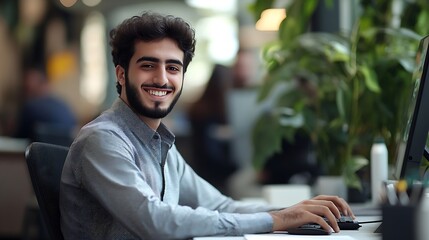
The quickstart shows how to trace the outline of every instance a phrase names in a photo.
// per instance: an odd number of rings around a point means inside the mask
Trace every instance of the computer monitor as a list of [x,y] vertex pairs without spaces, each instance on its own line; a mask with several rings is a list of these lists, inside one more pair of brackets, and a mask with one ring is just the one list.
[[425,36],[420,42],[416,57],[416,67],[413,76],[414,87],[412,90],[412,95],[408,110],[405,115],[406,119],[402,134],[398,144],[398,147],[396,153],[396,164],[394,174],[394,180],[404,179],[427,180],[428,171],[426,165],[429,158],[427,143],[429,127],[429,56],[427,58],[429,41],[429,36]]

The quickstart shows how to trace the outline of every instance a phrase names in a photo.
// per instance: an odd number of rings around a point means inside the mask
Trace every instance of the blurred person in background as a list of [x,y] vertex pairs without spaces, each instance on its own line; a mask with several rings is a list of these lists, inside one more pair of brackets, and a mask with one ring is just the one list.
[[232,71],[229,67],[219,64],[215,64],[205,89],[200,98],[190,106],[188,113],[189,119],[191,123],[192,133],[192,143],[195,162],[194,167],[195,171],[202,177],[212,184],[223,193],[226,193],[226,183],[228,178],[237,168],[236,164],[232,160],[230,150],[230,132],[227,115],[226,106],[226,95],[228,90],[231,86]]
[[256,54],[254,49],[250,48],[246,48],[242,47],[238,51],[236,55],[234,63],[232,67],[232,87],[235,89],[240,89],[253,88],[260,84],[256,81],[259,81],[260,64],[258,63]]
[[31,141],[37,141],[58,144],[67,146],[70,145],[73,138],[73,134],[77,125],[77,119],[74,113],[68,104],[60,98],[52,93],[49,81],[46,76],[43,68],[38,66],[29,66],[24,72],[22,85],[23,91],[23,104],[19,111],[18,119],[16,127],[15,137],[20,138],[27,138]]
[[182,157],[175,145],[175,136],[162,122],[163,118],[168,115],[177,102],[182,92],[186,70],[193,57],[195,48],[195,32],[182,18],[147,12],[139,16],[134,16],[124,21],[110,32],[110,41],[119,97],[110,108],[82,128],[71,146],[62,171],[60,190],[61,228],[64,239],[185,239],[197,236],[222,235],[242,235],[248,233],[268,232],[287,229],[311,222],[319,223],[327,231],[339,231],[338,225],[335,219],[340,217],[340,213],[353,216],[350,206],[341,198],[334,196],[319,196],[286,208],[280,209],[266,205],[236,201],[222,194],[214,187],[195,173]]

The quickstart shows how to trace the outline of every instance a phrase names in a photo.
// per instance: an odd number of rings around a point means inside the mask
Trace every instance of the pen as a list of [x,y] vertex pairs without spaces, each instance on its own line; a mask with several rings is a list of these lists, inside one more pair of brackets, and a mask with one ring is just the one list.
[[386,193],[387,199],[390,205],[396,205],[398,199],[394,188],[393,184],[389,183],[387,184],[386,185]]
[[396,187],[397,192],[399,201],[400,204],[404,206],[404,205],[408,205],[410,201],[409,197],[407,193],[407,183],[405,180],[401,180],[397,182]]

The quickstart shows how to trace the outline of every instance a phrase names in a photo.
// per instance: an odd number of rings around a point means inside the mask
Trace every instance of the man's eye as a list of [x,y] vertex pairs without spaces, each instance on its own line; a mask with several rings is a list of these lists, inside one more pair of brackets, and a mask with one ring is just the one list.
[[180,69],[179,68],[174,66],[172,66],[168,67],[168,70],[171,71],[179,71]]
[[140,66],[143,68],[153,68],[153,65],[149,64],[144,64]]

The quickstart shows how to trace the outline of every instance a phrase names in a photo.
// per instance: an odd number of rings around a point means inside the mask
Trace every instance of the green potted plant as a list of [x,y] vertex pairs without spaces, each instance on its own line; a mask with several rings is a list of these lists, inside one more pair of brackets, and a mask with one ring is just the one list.
[[[280,86],[284,86],[270,110],[260,116],[253,129],[254,155],[254,166],[261,168],[268,157],[281,150],[281,142],[285,139],[292,142],[297,132],[307,134],[316,147],[317,159],[327,175],[342,175],[348,187],[361,189],[361,182],[356,172],[368,163],[369,150],[375,136],[380,135],[384,137],[392,154],[401,125],[403,104],[408,102],[411,86],[411,75],[414,67],[415,53],[421,36],[411,29],[390,27],[386,22],[382,24],[374,20],[377,17],[371,8],[362,3],[363,14],[357,20],[352,33],[348,35],[342,35],[338,33],[322,33],[308,32],[307,23],[318,3],[318,0],[295,1],[287,8],[288,16],[280,26],[278,40],[264,47],[263,57],[266,64],[267,74],[260,89],[260,101],[265,101]],[[269,8],[274,1],[256,0],[252,7],[255,16],[259,16],[263,9]],[[378,8],[377,14],[389,18],[390,4],[385,5],[383,9]]]

